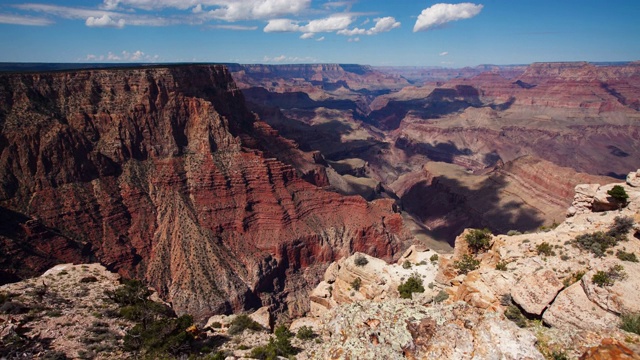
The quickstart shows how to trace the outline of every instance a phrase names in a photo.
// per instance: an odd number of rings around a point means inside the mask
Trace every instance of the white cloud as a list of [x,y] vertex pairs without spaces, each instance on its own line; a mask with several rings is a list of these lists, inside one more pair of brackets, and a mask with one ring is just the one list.
[[211,25],[206,28],[215,29],[237,30],[242,31],[251,31],[256,30],[259,28],[256,26],[252,26],[232,25]]
[[384,32],[390,31],[395,28],[400,27],[401,23],[396,21],[394,17],[386,17],[382,18],[377,18],[373,20],[377,23],[373,27],[367,30],[358,28],[350,29],[344,29],[337,32],[338,34],[343,35],[349,36],[360,35],[375,35]]
[[85,22],[86,26],[91,27],[101,27],[122,28],[125,26],[125,19],[120,19],[116,21],[112,19],[109,15],[106,14],[101,17],[97,18],[98,17],[88,17]]
[[446,51],[439,53],[439,56],[447,56],[449,53]]
[[140,15],[133,13],[118,12],[95,9],[77,8],[62,6],[43,4],[38,4],[28,3],[24,4],[15,5],[16,8],[28,11],[40,12],[56,16],[67,19],[77,19],[86,20],[90,17],[96,19],[103,18],[105,15],[112,19],[120,19],[124,20],[126,25],[139,26],[163,26],[185,22],[179,19],[172,19],[155,16]]
[[359,37],[355,37],[355,38],[352,37],[350,38],[346,41],[351,42],[359,42],[360,40],[360,38]]
[[323,36],[315,40],[318,41],[324,41],[325,39],[325,37]]
[[323,32],[332,32],[344,29],[350,25],[353,20],[352,16],[344,15],[334,15],[329,17],[310,21],[305,25],[299,25],[298,22],[288,19],[276,19],[270,20],[263,30],[265,32],[303,32],[306,36],[305,39],[312,36],[307,34],[311,33],[311,34]]
[[267,63],[313,63],[317,62],[317,59],[310,57],[294,57],[282,55],[274,57],[264,56],[260,62]]
[[414,32],[425,31],[438,27],[448,22],[471,18],[479,14],[483,7],[484,6],[471,3],[450,4],[442,3],[438,3],[426,9],[424,9],[418,17],[413,30]]
[[106,10],[115,10],[120,8],[129,9],[155,10],[159,9],[170,8],[184,10],[192,8],[193,13],[203,12],[207,8],[213,8],[203,14],[208,18],[212,18],[230,21],[248,20],[257,19],[267,19],[289,14],[297,14],[306,9],[310,6],[312,0],[103,0],[103,8]]
[[304,33],[299,37],[302,39],[309,39],[314,37],[316,35],[313,33]]
[[0,14],[0,23],[7,24],[17,25],[34,26],[44,26],[53,24],[53,21],[47,19],[24,16],[13,15],[5,14]]
[[265,32],[295,32],[299,31],[300,27],[294,21],[287,19],[276,19],[272,20],[269,20],[268,23],[263,30]]
[[142,61],[147,62],[155,62],[159,60],[159,56],[155,55],[151,56],[139,50],[133,52],[123,51],[119,53],[108,52],[106,55],[102,55],[88,54],[84,60],[89,61],[104,61],[104,60],[117,62],[121,61],[128,62],[138,62]]

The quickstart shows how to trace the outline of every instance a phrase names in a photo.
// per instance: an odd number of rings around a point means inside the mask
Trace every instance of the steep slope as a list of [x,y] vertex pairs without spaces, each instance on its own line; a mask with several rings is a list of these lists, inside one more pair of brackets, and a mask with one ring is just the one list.
[[[126,276],[146,278],[181,313],[188,312],[200,318],[215,312],[225,312],[254,306],[287,304],[293,313],[306,311],[296,301],[309,287],[305,279],[312,279],[325,263],[356,250],[391,259],[401,246],[402,224],[400,217],[392,212],[390,200],[368,203],[358,197],[345,197],[324,191],[299,178],[305,173],[322,186],[325,181],[295,148],[248,111],[225,66],[192,65],[0,75],[0,207],[27,219],[36,219],[74,249],[59,256],[56,252],[39,249],[49,261],[83,261],[89,256]],[[20,248],[32,248],[35,240],[19,231],[2,231],[1,239]],[[34,273],[44,267],[36,257],[17,251]],[[290,164],[307,164],[310,168],[300,172],[272,156],[280,156]],[[2,263],[10,263],[9,254],[2,253]],[[10,274],[18,275],[15,269],[6,269]]]

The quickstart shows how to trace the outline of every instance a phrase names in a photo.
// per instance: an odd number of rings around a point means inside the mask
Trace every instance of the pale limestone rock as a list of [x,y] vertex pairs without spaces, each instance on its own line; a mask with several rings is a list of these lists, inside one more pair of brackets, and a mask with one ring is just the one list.
[[265,306],[258,309],[258,310],[253,313],[249,315],[250,318],[262,326],[266,329],[270,329],[271,327],[271,314],[268,306]]
[[319,328],[320,328],[321,324],[320,320],[317,318],[307,317],[303,317],[297,319],[293,321],[289,327],[289,330],[293,332],[297,332],[301,327],[305,326],[310,328],[315,331],[313,332],[318,332]]
[[558,294],[557,298],[543,314],[543,321],[547,324],[553,327],[564,328],[572,328],[600,330],[615,328],[618,322],[618,317],[602,309],[596,304],[589,300],[582,287],[580,282],[572,285]]
[[324,281],[328,283],[333,283],[335,280],[340,269],[341,265],[339,264],[344,261],[344,257],[338,261],[331,263],[325,272],[324,277]]
[[607,211],[619,209],[621,207],[621,203],[610,196],[607,192],[617,185],[623,186],[628,191],[626,184],[608,184],[599,187],[594,197],[592,207],[593,211]]
[[540,352],[535,347],[537,340],[534,334],[529,331],[517,327],[513,322],[500,318],[494,313],[486,316],[478,325],[473,328],[475,353],[472,359],[496,359],[529,360],[543,360],[544,358]]
[[454,360],[471,359],[474,352],[474,342],[473,333],[460,324],[455,322],[451,322],[439,328],[431,340],[424,354],[426,359],[449,359]]
[[530,314],[540,315],[544,310],[554,299],[558,293],[563,288],[563,284],[558,280],[553,271],[549,270],[543,270],[523,276],[517,283],[511,292],[512,299],[525,311]]
[[624,267],[624,272],[628,275],[623,279],[616,280],[612,286],[600,287],[592,282],[591,279],[597,270],[601,270],[605,271],[611,266],[618,262],[606,262],[599,267],[585,274],[581,281],[588,298],[602,308],[617,314],[628,313],[636,313],[640,312],[640,272],[640,263],[626,262],[619,262]]
[[398,260],[397,263],[401,265],[406,261],[408,261],[413,264],[417,264],[423,261],[428,260],[424,253],[428,252],[428,250],[425,246],[421,245],[416,245],[414,244],[409,247]]
[[637,170],[637,171],[629,173],[626,179],[626,182],[629,186],[634,187],[640,187],[640,169]]

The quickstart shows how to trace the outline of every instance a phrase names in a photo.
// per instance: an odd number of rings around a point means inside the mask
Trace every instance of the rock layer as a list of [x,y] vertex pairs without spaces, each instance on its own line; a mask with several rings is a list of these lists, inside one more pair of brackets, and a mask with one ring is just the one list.
[[[10,253],[22,256],[32,273],[43,269],[42,257],[54,262],[95,259],[126,276],[143,277],[180,313],[188,312],[201,319],[210,314],[263,305],[288,303],[295,314],[308,309],[297,300],[308,289],[307,280],[316,278],[316,267],[357,250],[390,260],[399,249],[403,235],[401,218],[392,212],[392,202],[381,199],[370,204],[358,197],[345,197],[322,190],[301,179],[301,172],[271,156],[280,156],[291,165],[304,161],[304,156],[246,109],[243,96],[236,88],[225,66],[166,66],[160,67],[0,75],[0,204],[4,212],[24,214],[20,224],[34,218],[53,233],[60,249],[39,249],[39,257],[23,250],[43,241],[26,230],[2,231],[1,240],[19,248]],[[323,182],[321,172],[311,176],[321,186]],[[30,271],[8,271],[13,275],[25,276]],[[5,253],[0,260],[7,263],[9,254]]]

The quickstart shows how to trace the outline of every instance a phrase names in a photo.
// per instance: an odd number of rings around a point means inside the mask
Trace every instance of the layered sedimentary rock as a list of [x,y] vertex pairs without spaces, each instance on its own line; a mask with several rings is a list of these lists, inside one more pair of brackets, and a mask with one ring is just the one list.
[[[11,264],[10,256],[21,258],[34,273],[49,265],[40,263],[95,259],[126,276],[146,278],[180,313],[189,312],[197,317],[254,306],[287,303],[293,314],[307,310],[296,301],[309,287],[305,279],[315,279],[317,266],[357,250],[389,259],[398,251],[403,222],[386,199],[368,203],[358,197],[346,197],[324,191],[300,178],[304,176],[318,185],[326,185],[325,175],[313,165],[322,158],[303,154],[245,108],[243,95],[236,88],[227,69],[222,66],[168,66],[160,67],[0,75],[0,204],[3,212],[16,214],[13,226],[0,234],[3,243],[12,245],[12,252],[2,254],[1,262]],[[51,235],[34,236],[29,222],[49,231]],[[8,275],[24,276],[29,272],[7,269]],[[36,256],[26,251],[37,247]],[[307,166],[299,171],[293,165]],[[57,245],[48,249],[41,244]]]

